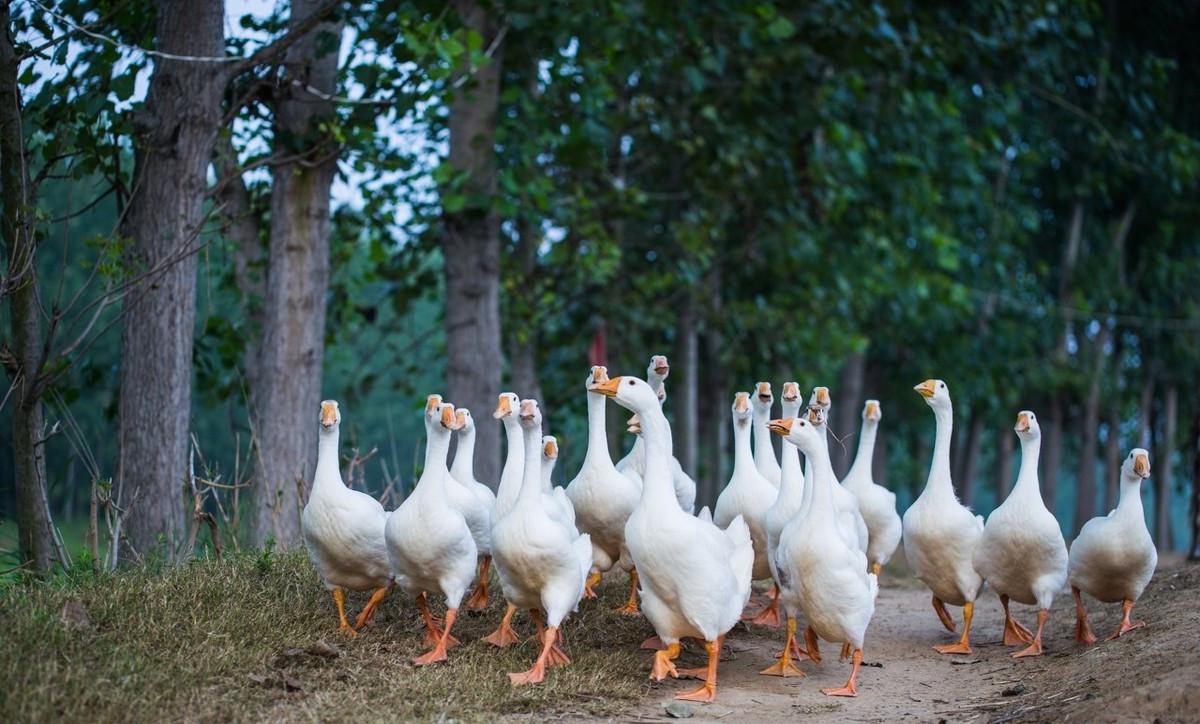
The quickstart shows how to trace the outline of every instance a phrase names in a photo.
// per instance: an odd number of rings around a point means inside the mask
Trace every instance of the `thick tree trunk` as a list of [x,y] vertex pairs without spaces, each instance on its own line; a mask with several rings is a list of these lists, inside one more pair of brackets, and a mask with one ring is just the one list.
[[[127,543],[141,555],[153,552],[162,536],[169,559],[185,536],[182,497],[187,461],[195,306],[196,262],[206,189],[207,172],[220,122],[224,78],[211,64],[156,58],[145,107],[136,117],[136,162],[132,193],[121,233],[132,240],[127,265],[148,276],[130,289],[125,298],[120,379],[118,477],[131,498]],[[156,4],[157,48],[166,53],[197,56],[224,55],[224,3],[213,0],[159,0]]]
[[997,506],[1007,498],[1014,482],[1012,466],[1015,448],[1015,442],[1016,436],[1011,429],[1006,428],[1001,431],[998,448],[997,461],[997,491],[996,502]]
[[1172,382],[1166,388],[1164,396],[1164,415],[1161,451],[1158,462],[1159,471],[1156,477],[1155,516],[1155,538],[1158,549],[1169,550],[1173,548],[1173,540],[1170,517],[1172,497],[1174,490],[1174,458],[1178,413],[1178,386]]
[[1074,517],[1072,529],[1076,535],[1084,523],[1095,515],[1096,501],[1096,473],[1101,387],[1107,354],[1105,349],[1108,337],[1108,328],[1102,325],[1100,331],[1093,342],[1094,360],[1083,417]]
[[0,202],[3,206],[0,234],[3,240],[7,265],[5,283],[13,285],[9,312],[11,327],[11,356],[6,365],[13,388],[10,401],[20,562],[38,575],[47,574],[56,557],[51,519],[46,497],[46,476],[43,437],[43,410],[38,387],[43,344],[37,293],[36,239],[32,227],[31,191],[25,162],[17,59],[11,42],[9,9],[6,3],[0,6]]
[[858,431],[861,421],[861,407],[863,403],[863,393],[866,358],[865,352],[854,352],[847,359],[841,372],[840,389],[835,391],[835,413],[830,421],[835,435],[846,443],[842,445],[835,444],[831,446],[832,461],[836,475],[840,478],[845,477],[857,448],[857,441],[852,438]]
[[[455,172],[466,177],[462,187],[455,192],[467,195],[469,204],[462,210],[444,213],[444,233],[442,243],[446,289],[445,319],[447,399],[480,412],[491,408],[500,389],[502,361],[499,307],[499,224],[490,202],[495,190],[495,160],[494,139],[503,50],[499,43],[488,62],[454,95],[449,109],[450,143],[448,163]],[[477,432],[475,470],[480,480],[499,480],[499,430],[497,425],[479,425]],[[454,5],[466,28],[482,35],[485,47],[490,47],[500,29],[499,19],[488,11],[492,6],[469,0],[456,0]]]
[[[258,546],[271,536],[282,549],[300,545],[301,489],[306,489],[315,468],[316,438],[313,422],[320,403],[330,249],[330,189],[336,170],[338,147],[320,126],[334,115],[334,105],[317,94],[330,95],[337,91],[338,45],[342,29],[341,22],[323,22],[288,49],[283,65],[285,83],[275,108],[276,151],[302,155],[302,159],[274,166],[272,174],[270,226],[268,236],[268,269],[263,310],[263,333],[254,403],[258,444],[253,535]],[[323,4],[317,0],[295,0],[288,26],[294,29]]]
[[678,442],[676,446],[677,455],[684,471],[694,478],[697,474],[699,418],[698,409],[699,372],[697,323],[693,304],[688,303],[680,313],[678,326],[680,381],[676,386],[680,393],[676,397],[675,429],[679,431]]

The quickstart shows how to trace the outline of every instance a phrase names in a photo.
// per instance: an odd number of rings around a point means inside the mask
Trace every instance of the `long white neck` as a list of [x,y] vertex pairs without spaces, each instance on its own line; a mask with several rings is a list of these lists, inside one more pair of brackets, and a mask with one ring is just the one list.
[[[801,466],[799,449],[794,445],[785,442],[782,447],[781,454],[781,476],[779,496],[786,499],[802,496],[805,483],[805,477]],[[794,419],[799,413],[799,404],[784,401],[782,411],[784,419]]]
[[543,489],[540,452],[542,443],[541,425],[537,424],[528,428],[521,426],[524,437],[523,455],[524,459],[523,476],[520,493],[518,500],[523,501],[541,494]]
[[1040,437],[1031,439],[1021,438],[1022,459],[1017,479],[1011,494],[1013,497],[1018,495],[1031,499],[1035,498],[1041,502],[1040,487],[1038,473],[1038,467],[1040,455]]
[[339,462],[339,430],[336,426],[330,430],[322,430],[319,434],[318,457],[315,471],[313,493],[326,490],[327,485],[329,490],[337,490],[334,486],[335,480],[342,488],[346,487],[341,477]]
[[553,492],[553,471],[556,463],[556,459],[548,458],[543,455],[541,461],[541,471],[543,487],[544,492],[549,493]]
[[768,426],[770,415],[770,408],[763,408],[756,405],[753,411],[753,459],[756,466],[759,470],[778,470],[780,467],[775,455]]
[[519,491],[523,477],[524,463],[524,448],[523,433],[518,421],[512,415],[502,418],[506,436],[507,454],[503,468],[497,494],[498,498],[503,497],[509,500],[514,500]]
[[587,392],[588,416],[588,443],[583,466],[595,465],[612,466],[612,461],[608,446],[606,427],[606,398],[600,394]]
[[473,458],[475,443],[475,429],[473,425],[459,432],[456,452],[450,471],[453,477],[462,482],[467,483],[474,481],[473,466]]
[[751,446],[751,424],[749,420],[733,418],[734,444],[734,478],[757,471],[755,459]]
[[836,479],[833,470],[827,445],[823,441],[813,452],[809,459],[813,462],[813,469],[814,478],[812,495],[810,505],[810,513],[833,520],[835,513],[834,506],[833,489]]
[[673,455],[673,440],[669,424],[659,405],[656,404],[644,410],[637,410],[642,431],[641,439],[645,448],[645,469],[642,488],[641,505],[652,506],[655,511],[662,512],[673,510],[681,512],[675,497],[673,481],[673,473],[670,461]]
[[1123,515],[1135,516],[1140,519],[1144,519],[1143,505],[1141,497],[1141,488],[1142,478],[1135,474],[1128,474],[1122,471],[1122,476],[1117,511]]
[[935,492],[954,496],[953,486],[950,470],[950,447],[953,430],[953,414],[949,406],[943,407],[933,407],[936,423],[935,442],[930,472],[926,485],[925,492]]
[[861,433],[855,459],[846,477],[855,479],[862,474],[867,480],[871,479],[871,470],[878,427],[878,420],[864,418],[861,429]]
[[440,488],[448,471],[446,465],[450,439],[450,432],[438,423],[427,426],[427,443],[424,469],[417,486],[418,488],[429,487]]

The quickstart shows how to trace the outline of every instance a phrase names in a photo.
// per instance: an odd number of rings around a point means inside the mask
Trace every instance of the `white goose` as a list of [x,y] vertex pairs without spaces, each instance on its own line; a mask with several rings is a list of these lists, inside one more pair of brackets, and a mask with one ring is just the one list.
[[681,636],[704,639],[708,656],[703,686],[675,696],[680,699],[708,702],[715,700],[720,646],[726,632],[736,624],[749,596],[755,554],[749,529],[743,520],[734,519],[724,531],[707,521],[681,511],[673,493],[671,467],[672,435],[656,395],[648,383],[633,377],[616,377],[594,388],[638,415],[646,448],[646,470],[641,498],[626,525],[626,543],[640,574],[643,611],[666,647],[656,654],[650,678],[660,680],[667,676],[698,675],[699,671],[677,671],[672,661],[679,655]]
[[565,488],[554,485],[552,477],[558,456],[558,447],[557,438],[551,435],[547,435],[542,438],[542,451],[540,455],[542,491],[547,497],[551,512],[557,521],[577,531],[575,511],[566,493]]
[[[672,455],[671,459],[672,473],[672,481],[677,501],[682,510],[690,514],[694,511],[696,492],[696,483],[683,469],[677,458]],[[645,468],[645,454],[644,445],[640,439],[640,432],[636,432],[636,421],[632,422],[630,431],[638,435],[630,452],[616,464],[617,470],[631,479],[640,487]],[[647,381],[655,392],[661,405],[666,399],[665,383],[670,371],[667,357],[662,355],[653,355],[647,369]]]
[[601,575],[619,562],[622,568],[630,573],[631,587],[629,601],[618,609],[619,613],[637,613],[637,575],[625,546],[624,537],[625,524],[640,498],[640,485],[616,470],[609,452],[606,430],[606,398],[594,390],[594,385],[608,381],[607,369],[602,366],[593,366],[585,383],[588,410],[588,443],[584,461],[579,472],[565,490],[576,512],[576,522],[580,530],[589,534],[592,542],[592,567],[587,586],[589,590],[599,582]]
[[[799,514],[805,498],[804,479],[799,450],[796,446],[784,444],[781,454],[781,481],[776,499],[768,511],[765,521],[768,563],[776,586],[776,594],[773,601],[750,621],[758,624],[779,626],[779,576],[774,562],[780,536],[785,526]],[[798,384],[794,382],[785,382],[782,389],[781,402],[784,419],[793,419],[799,415],[802,403]],[[781,662],[759,673],[785,676],[789,673],[787,657],[782,657]],[[788,627],[794,630],[795,625],[794,616],[789,616]]]
[[755,466],[751,445],[752,412],[748,392],[737,392],[731,409],[734,438],[734,465],[731,478],[719,496],[713,511],[713,520],[716,525],[723,528],[739,517],[745,520],[750,530],[755,552],[753,579],[758,580],[771,578],[771,570],[768,562],[767,547],[766,516],[779,493]]
[[[376,499],[362,492],[347,488],[342,479],[338,460],[339,431],[341,418],[338,403],[332,399],[321,402],[318,456],[312,488],[301,517],[302,534],[309,557],[335,601],[342,633],[352,636],[372,619],[378,606],[392,585],[384,534],[387,513]],[[347,588],[358,591],[374,589],[374,593],[352,627],[347,621],[345,611],[345,592]]]
[[[878,585],[876,575],[868,572],[865,552],[846,540],[834,502],[833,490],[838,486],[830,463],[827,443],[811,424],[802,419],[781,419],[770,422],[770,429],[801,449],[814,466],[814,489],[807,517],[788,523],[781,536],[775,559],[789,612],[801,607],[809,620],[806,635],[809,655],[819,662],[816,636],[849,646],[853,653],[851,673],[844,687],[823,689],[822,693],[831,696],[857,696],[856,679],[861,665],[863,640],[874,611]],[[781,661],[785,667],[795,629],[793,617]]]
[[867,400],[863,408],[861,433],[854,462],[841,484],[855,496],[863,519],[868,531],[867,557],[874,573],[878,575],[885,564],[889,561],[899,545],[902,533],[902,521],[897,511],[895,493],[874,482],[872,471],[873,455],[879,422],[882,416],[879,401]]
[[[472,533],[462,513],[449,503],[449,497],[455,489],[471,495],[450,477],[446,464],[451,432],[458,426],[453,404],[437,402],[424,414],[428,438],[424,470],[413,492],[388,518],[385,533],[391,567],[397,583],[414,597],[426,625],[426,640],[433,645],[432,650],[412,660],[418,666],[446,660],[448,648],[458,642],[450,635],[458,608],[475,574],[478,552]],[[447,609],[443,626],[439,626],[429,610],[427,599],[429,593],[439,593],[444,596]]]
[[540,410],[536,401],[527,399],[520,402],[519,424],[523,430],[525,466],[520,494],[510,512],[496,523],[493,532],[493,554],[504,595],[511,606],[529,609],[537,627],[542,647],[534,666],[525,672],[508,674],[513,686],[542,682],[546,667],[569,663],[569,659],[558,645],[560,625],[566,616],[579,603],[592,558],[592,548],[589,536],[578,532],[558,518],[552,498],[543,493],[542,453],[546,452],[542,442]]
[[1069,558],[1069,579],[1076,604],[1077,616],[1076,639],[1083,643],[1093,643],[1096,639],[1090,628],[1080,592],[1085,592],[1103,602],[1122,602],[1123,615],[1119,628],[1107,638],[1112,640],[1146,624],[1141,621],[1131,621],[1132,608],[1151,579],[1157,564],[1157,554],[1153,540],[1146,526],[1140,492],[1142,482],[1150,476],[1151,468],[1147,450],[1134,448],[1122,465],[1120,496],[1117,507],[1106,516],[1091,519],[1082,528],[1071,546]]
[[[1037,469],[1040,451],[1040,428],[1033,412],[1021,410],[1014,429],[1021,441],[1022,451],[1021,467],[1015,484],[1007,499],[989,515],[974,556],[974,568],[1000,596],[1005,615],[1004,645],[1028,644],[1027,648],[1012,655],[1018,657],[1041,655],[1043,631],[1055,593],[1065,585],[1067,579],[1068,557],[1066,545],[1056,518],[1045,506],[1041,495]],[[1009,609],[1009,598],[1020,603],[1039,607],[1036,636],[1012,619]]]
[[943,654],[970,654],[969,636],[975,600],[983,586],[983,578],[974,570],[973,557],[984,527],[983,518],[974,514],[958,501],[951,481],[949,452],[953,423],[952,403],[947,386],[943,380],[929,379],[913,388],[934,411],[936,423],[935,443],[930,471],[924,490],[903,516],[903,540],[906,559],[916,576],[932,590],[934,610],[947,630],[955,631],[954,625],[944,604],[963,605],[963,633],[958,643],[933,647]]
[[[853,541],[861,550],[866,551],[869,543],[869,532],[865,521],[859,508],[857,498],[843,486],[839,484],[833,487],[834,502],[842,524],[841,530],[853,536]],[[828,451],[828,415],[832,404],[827,387],[815,387],[807,416],[809,422],[825,442]],[[806,468],[805,484],[811,484],[814,466],[810,464]]]
[[753,404],[753,457],[755,466],[760,474],[777,489],[781,484],[781,467],[776,458],[769,430],[767,426],[771,416],[773,397],[770,382],[761,381],[756,383]]
[[[466,610],[485,610],[488,602],[488,582],[490,574],[491,552],[490,540],[496,497],[491,488],[475,479],[473,461],[475,442],[475,425],[473,417],[467,408],[456,408],[456,414],[458,430],[456,452],[450,470],[451,477],[474,495],[477,504],[464,507],[462,511],[472,531],[480,557],[476,580],[476,587],[465,604]],[[440,396],[430,395],[437,398],[440,402]]]
[[493,514],[493,525],[509,511],[515,503],[521,489],[524,466],[524,444],[520,424],[516,417],[516,410],[519,405],[519,398],[514,392],[503,392],[498,395],[498,403],[492,417],[501,421],[505,431],[507,451],[496,496],[496,502]]

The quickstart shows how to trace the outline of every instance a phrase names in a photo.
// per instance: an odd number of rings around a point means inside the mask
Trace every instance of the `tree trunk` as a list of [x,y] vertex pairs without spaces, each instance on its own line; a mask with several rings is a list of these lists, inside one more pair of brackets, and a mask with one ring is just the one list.
[[965,505],[971,506],[974,496],[975,481],[983,423],[983,414],[977,410],[972,410],[969,426],[962,454],[962,462],[958,479],[958,485],[961,499]]
[[1120,423],[1119,402],[1114,398],[1109,409],[1108,418],[1106,422],[1106,437],[1103,468],[1105,493],[1102,513],[1116,508],[1119,496],[1120,470],[1122,459],[1120,444]]
[[538,250],[540,235],[535,232],[535,227],[524,216],[517,221],[517,255],[520,265],[519,278],[509,302],[518,304],[518,318],[509,317],[509,354],[511,377],[511,389],[523,398],[532,398],[541,401],[543,409],[543,428],[549,429],[549,412],[546,408],[537,368],[537,362],[540,339],[540,320],[536,317],[537,300],[536,277],[538,266]]
[[46,476],[43,437],[43,410],[38,382],[42,353],[41,319],[37,299],[37,242],[32,227],[30,182],[25,161],[17,59],[11,42],[8,3],[0,5],[0,201],[4,205],[0,228],[8,263],[5,282],[12,285],[10,313],[12,354],[6,365],[13,387],[11,405],[19,561],[39,576],[48,573],[56,556],[50,513],[46,500]]
[[675,429],[679,430],[679,442],[676,447],[679,460],[684,471],[694,478],[697,474],[699,417],[698,404],[698,393],[699,387],[698,372],[699,368],[698,355],[697,327],[694,304],[688,303],[680,313],[678,326],[679,348],[678,356],[681,370],[681,383],[676,386],[682,392],[677,397]]
[[1192,422],[1192,477],[1190,515],[1191,541],[1189,552],[1189,560],[1200,560],[1200,402],[1193,402],[1194,406]]
[[1061,463],[1062,444],[1063,408],[1062,394],[1058,391],[1052,395],[1049,419],[1049,423],[1046,427],[1045,442],[1044,448],[1045,452],[1042,477],[1042,493],[1043,501],[1049,511],[1057,516],[1056,505],[1058,474]]
[[[1045,461],[1042,483],[1043,500],[1050,511],[1055,514],[1058,482],[1062,456],[1062,432],[1067,404],[1067,392],[1064,387],[1053,389],[1049,421],[1045,437]],[[1073,206],[1062,256],[1058,295],[1058,304],[1063,307],[1068,306],[1072,287],[1072,277],[1081,249],[1084,218],[1084,206],[1082,201],[1076,201]],[[1068,363],[1067,337],[1070,327],[1070,319],[1065,319],[1057,337],[1053,355],[1055,367],[1060,369]]]
[[1016,436],[1011,429],[1006,428],[1001,431],[999,443],[997,467],[998,471],[996,505],[1001,504],[1008,496],[1014,482],[1012,465],[1015,449],[1015,442]]
[[1164,396],[1164,418],[1161,451],[1159,458],[1159,473],[1156,478],[1155,515],[1155,539],[1159,550],[1171,550],[1173,546],[1170,515],[1172,498],[1174,490],[1174,465],[1175,439],[1177,431],[1178,405],[1178,386],[1172,382],[1167,386]]
[[1077,535],[1083,524],[1095,515],[1096,501],[1096,471],[1101,388],[1101,381],[1104,374],[1108,328],[1102,325],[1093,343],[1094,359],[1087,397],[1085,403],[1083,420],[1073,526],[1073,532]]
[[[132,193],[120,233],[132,241],[127,260],[129,269],[149,274],[126,293],[123,319],[120,379],[118,479],[131,498],[127,543],[139,554],[147,554],[157,547],[160,535],[167,545],[166,556],[171,558],[185,534],[182,497],[187,461],[195,306],[196,257],[203,218],[208,168],[221,119],[221,99],[225,78],[211,64],[156,58],[145,106],[135,119],[135,170]],[[224,3],[207,0],[159,0],[156,4],[156,47],[166,53],[196,56],[224,56]]]
[[[449,113],[449,163],[454,172],[464,176],[463,186],[453,192],[467,196],[467,205],[459,211],[445,211],[442,245],[446,290],[445,316],[447,397],[451,402],[481,411],[490,409],[500,388],[502,360],[499,309],[499,222],[490,202],[496,188],[494,139],[503,50],[502,44],[497,44],[492,56],[452,98]],[[475,469],[479,479],[499,480],[499,431],[497,425],[479,425],[477,432]],[[489,14],[488,7],[473,0],[458,0],[453,4],[467,29],[480,33],[486,48],[492,44],[501,27],[497,17]]]
[[[1152,446],[1152,427],[1151,420],[1153,404],[1153,398],[1155,387],[1155,376],[1151,374],[1146,374],[1139,399],[1138,420],[1137,446],[1151,452]],[[1145,364],[1144,369],[1150,369],[1150,364]]]
[[[281,85],[275,109],[275,151],[303,157],[272,168],[270,228],[268,234],[268,267],[263,312],[263,332],[253,411],[258,435],[253,534],[255,544],[262,546],[270,536],[283,550],[300,544],[301,489],[306,489],[316,465],[315,414],[320,404],[327,293],[330,271],[330,189],[337,168],[337,143],[321,128],[335,113],[334,105],[316,94],[330,95],[337,92],[339,21],[323,22],[288,49],[282,67],[286,82]],[[288,26],[294,29],[322,5],[318,0],[295,0]]]
[[835,472],[839,479],[846,475],[857,449],[857,441],[851,437],[857,433],[861,420],[860,412],[863,401],[863,393],[866,358],[865,352],[853,352],[847,359],[841,372],[840,389],[835,392],[837,401],[835,405],[836,409],[831,421],[834,433],[840,439],[846,442],[842,445],[833,445],[831,450]]

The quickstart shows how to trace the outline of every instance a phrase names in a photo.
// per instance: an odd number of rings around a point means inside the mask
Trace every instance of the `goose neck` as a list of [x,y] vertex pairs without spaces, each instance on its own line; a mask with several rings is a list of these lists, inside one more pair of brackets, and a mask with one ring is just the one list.
[[339,432],[336,428],[329,431],[321,431],[318,446],[318,456],[314,480],[314,492],[319,489],[332,484],[334,480],[341,483],[341,473],[339,463]]
[[543,492],[541,453],[542,437],[540,424],[526,428],[522,428],[524,439],[523,449],[524,461],[522,484],[519,499],[524,500],[535,496]]
[[930,472],[927,482],[926,489],[932,489],[938,492],[953,494],[953,486],[950,469],[950,448],[953,431],[953,422],[952,411],[947,407],[933,407],[936,422],[934,451]]
[[588,414],[588,441],[584,464],[601,462],[606,458],[611,465],[611,458],[608,448],[606,425],[606,398],[600,394],[587,392]]
[[417,486],[434,485],[440,486],[448,472],[446,462],[449,447],[450,433],[438,423],[429,427],[424,468],[422,475]]
[[645,450],[645,469],[643,480],[641,502],[646,505],[653,506],[656,511],[680,510],[675,499],[672,468],[670,463],[673,452],[673,442],[670,427],[661,409],[658,405],[637,411],[642,429],[640,440]]
[[1040,485],[1038,475],[1038,469],[1040,454],[1040,439],[1027,439],[1021,438],[1022,457],[1018,477],[1013,489],[1013,494],[1029,496],[1030,495],[1037,496],[1040,500]]
[[1143,507],[1141,496],[1141,488],[1142,480],[1137,474],[1127,474],[1122,472],[1117,511],[1126,514],[1142,515]]
[[878,420],[864,419],[855,458],[847,476],[849,477],[859,473],[869,472],[871,468],[878,429]]
[[751,424],[749,420],[741,419],[733,419],[733,426],[735,446],[734,451],[734,468],[735,474],[742,473],[754,468],[754,456],[751,446]]
[[463,482],[470,482],[474,480],[473,467],[473,459],[475,443],[475,430],[473,426],[459,432],[457,446],[450,473],[457,479]]

